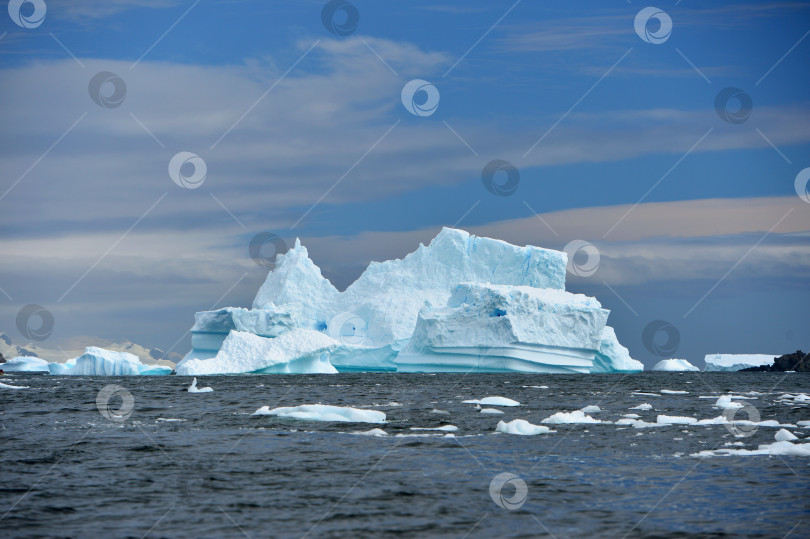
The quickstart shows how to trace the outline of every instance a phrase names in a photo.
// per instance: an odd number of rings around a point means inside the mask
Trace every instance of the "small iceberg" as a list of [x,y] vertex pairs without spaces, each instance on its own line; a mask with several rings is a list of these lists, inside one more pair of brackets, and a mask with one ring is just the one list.
[[271,409],[267,406],[263,406],[251,415],[271,415],[279,417],[301,420],[336,422],[375,423],[384,423],[386,419],[386,413],[379,411],[326,405],[316,404],[312,405],[303,405],[292,407],[282,407]]
[[685,359],[666,359],[661,361],[660,361],[653,366],[651,370],[659,372],[697,372],[700,370]]
[[479,413],[486,414],[504,414],[504,412],[500,410],[492,408],[482,408]]
[[587,414],[590,413],[598,413],[602,411],[600,407],[596,405],[588,405],[581,409],[582,412]]
[[496,427],[497,432],[516,435],[535,435],[548,433],[553,431],[548,427],[540,425],[536,425],[522,419],[516,419],[509,422],[499,421]]
[[213,392],[213,389],[211,387],[207,387],[197,388],[197,378],[195,377],[187,391],[190,393],[202,393]]

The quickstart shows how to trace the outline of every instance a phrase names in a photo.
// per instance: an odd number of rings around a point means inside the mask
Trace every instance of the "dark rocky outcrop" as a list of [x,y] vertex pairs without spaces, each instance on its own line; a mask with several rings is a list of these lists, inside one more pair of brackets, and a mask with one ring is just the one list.
[[0,364],[3,363],[7,362],[6,361],[1,352],[0,355]]
[[784,372],[789,371],[806,372],[810,372],[810,354],[806,354],[799,350],[792,354],[788,354],[775,358],[773,365],[765,365],[744,369],[740,372]]

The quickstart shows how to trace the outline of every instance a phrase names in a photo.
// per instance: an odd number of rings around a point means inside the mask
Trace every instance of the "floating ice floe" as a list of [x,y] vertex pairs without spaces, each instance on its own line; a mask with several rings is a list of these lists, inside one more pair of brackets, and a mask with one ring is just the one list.
[[373,436],[383,437],[388,436],[387,432],[383,430],[378,428],[374,428],[367,431],[353,432],[351,433],[356,435]]
[[548,433],[553,431],[548,427],[540,425],[535,425],[523,419],[516,419],[509,422],[499,421],[496,427],[496,431],[502,433],[518,435],[535,435]]
[[745,403],[736,402],[731,399],[735,396],[727,395],[719,397],[715,403],[714,407],[726,410],[737,409],[743,408],[745,405]]
[[19,356],[7,360],[5,363],[0,363],[0,368],[6,372],[49,372],[48,362],[37,357],[23,356]]
[[520,402],[508,398],[497,396],[491,396],[478,400],[474,399],[461,401],[464,403],[473,404],[495,406],[504,406],[508,407],[521,406]]
[[267,406],[263,406],[251,415],[271,415],[286,418],[301,420],[336,422],[377,423],[384,423],[386,419],[386,414],[380,411],[316,404],[314,405],[303,405],[292,407],[282,407],[271,409]]
[[772,365],[775,359],[779,355],[761,354],[709,354],[705,356],[705,371],[709,372],[726,371],[738,371],[747,368],[756,367],[764,365]]
[[695,418],[682,416],[676,416],[658,415],[656,421],[656,422],[660,424],[679,425],[692,425],[697,423],[699,421]]
[[662,389],[659,392],[662,394],[677,395],[682,395],[690,393],[688,391],[680,390],[674,390]]
[[225,339],[220,349],[213,358],[205,359],[187,358],[177,365],[177,375],[200,375],[254,373],[274,373],[297,374],[324,373],[329,374],[338,372],[328,361],[328,354],[337,347],[338,343],[325,334],[316,331],[304,329],[295,329],[284,333],[276,338],[263,337],[247,332],[232,330]]
[[27,386],[17,386],[0,382],[0,388],[5,389],[25,389],[29,387]]
[[443,425],[438,427],[411,427],[410,430],[425,431],[436,431],[453,432],[458,431],[458,427],[454,425]]
[[643,403],[629,409],[634,410],[650,410],[654,407],[647,403]]
[[775,433],[774,437],[776,441],[791,441],[799,439],[795,434],[785,429],[781,429]]
[[504,414],[504,412],[500,410],[492,408],[482,408],[479,413],[486,414]]
[[600,407],[596,405],[589,405],[582,408],[581,411],[586,414],[591,413],[598,413],[602,411]]
[[49,370],[52,375],[103,376],[146,375],[169,375],[173,369],[167,366],[143,364],[138,357],[131,353],[111,351],[98,347],[87,347],[85,353],[78,357],[62,363],[49,363]]
[[552,424],[584,424],[609,423],[609,421],[604,421],[593,418],[580,410],[569,412],[558,412],[549,417],[545,418],[541,423]]
[[[619,343],[612,328],[605,326],[609,312],[594,299],[564,291],[567,257],[563,252],[530,246],[520,247],[498,240],[477,237],[460,230],[444,228],[427,247],[423,245],[402,259],[374,262],[343,292],[339,292],[321,273],[299,241],[285,254],[277,256],[275,266],[256,295],[251,309],[229,308],[197,314],[192,332],[192,351],[178,364],[177,373],[196,374],[201,362],[217,358],[234,332],[248,333],[268,340],[306,338],[304,331],[315,331],[331,338],[336,345],[324,351],[320,361],[327,361],[339,371],[466,372],[638,372],[644,368]],[[284,360],[291,365],[299,358],[291,351]],[[297,369],[262,372],[301,372]],[[238,372],[257,372],[259,368]]]
[[667,359],[660,361],[653,366],[651,370],[661,372],[690,372],[699,371],[699,369],[688,361],[684,359]]
[[758,449],[754,450],[724,448],[713,450],[707,450],[692,454],[689,456],[702,458],[713,456],[755,456],[759,455],[772,456],[791,456],[810,457],[810,443],[799,444],[788,441],[778,441],[771,444],[767,444],[759,445]]
[[202,393],[213,392],[213,389],[211,387],[207,387],[197,388],[197,379],[198,378],[194,377],[190,386],[187,391],[190,393]]

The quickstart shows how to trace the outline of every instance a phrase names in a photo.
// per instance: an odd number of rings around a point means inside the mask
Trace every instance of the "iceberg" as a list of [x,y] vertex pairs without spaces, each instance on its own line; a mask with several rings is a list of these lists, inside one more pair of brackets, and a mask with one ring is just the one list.
[[653,366],[651,370],[661,372],[692,372],[700,370],[685,359],[666,359],[661,361],[660,361]]
[[166,366],[143,364],[137,356],[126,352],[116,352],[97,347],[87,347],[85,353],[64,363],[49,363],[50,374],[61,375],[102,376],[147,375],[166,375],[171,373],[172,369]]
[[738,371],[747,368],[773,364],[775,359],[779,355],[759,354],[709,354],[705,356],[705,372]]
[[186,358],[176,368],[178,375],[202,375],[251,373],[264,374],[271,373],[302,374],[323,373],[330,374],[338,372],[328,360],[329,353],[337,347],[338,343],[323,333],[304,329],[296,329],[285,332],[276,338],[263,337],[247,332],[234,330],[229,332],[221,348],[214,357],[208,359]]
[[0,363],[0,369],[6,372],[42,372],[49,373],[48,362],[37,357],[25,356],[20,356],[9,359],[4,363]]
[[[539,373],[638,372],[644,369],[617,340],[614,330],[606,325],[609,313],[596,299],[565,291],[567,255],[563,252],[532,246],[516,246],[500,240],[473,236],[462,230],[445,228],[429,243],[400,259],[371,263],[361,276],[344,291],[339,291],[324,277],[298,238],[288,252],[277,255],[274,269],[269,272],[249,309],[234,307],[197,313],[192,331],[192,349],[176,367],[179,374],[267,372],[457,372],[473,370],[480,372],[532,372]],[[250,359],[237,357],[237,340]],[[328,338],[315,346],[312,331]],[[264,361],[270,348],[277,357]],[[285,338],[285,346],[272,342]]]

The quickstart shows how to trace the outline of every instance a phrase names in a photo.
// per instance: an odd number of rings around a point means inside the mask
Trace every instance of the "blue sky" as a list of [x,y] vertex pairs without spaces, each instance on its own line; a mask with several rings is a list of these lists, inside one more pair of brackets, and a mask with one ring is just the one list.
[[[654,319],[669,320],[682,334],[677,354],[698,363],[709,352],[785,353],[810,346],[807,309],[810,256],[810,206],[797,195],[793,179],[810,164],[810,73],[810,2],[663,2],[655,5],[672,20],[672,32],[662,44],[646,43],[634,30],[634,17],[645,5],[634,1],[409,3],[352,2],[360,16],[357,30],[343,37],[328,32],[320,19],[324,1],[273,2],[134,0],[118,2],[48,0],[44,23],[27,30],[0,13],[0,212],[1,328],[22,343],[14,318],[22,306],[36,302],[54,312],[53,345],[77,336],[125,339],[183,354],[193,313],[217,305],[249,305],[265,274],[246,254],[252,236],[268,230],[291,242],[299,235],[326,276],[343,289],[369,261],[401,256],[432,237],[441,226],[456,226],[516,243],[562,249],[575,238],[594,243],[603,257],[595,275],[569,277],[569,289],[595,295],[612,312],[610,322],[633,356],[651,365],[657,359],[640,340],[644,326]],[[414,78],[431,82],[441,94],[437,112],[423,118],[408,113],[400,99],[401,87]],[[182,150],[203,158],[209,172],[199,189],[180,189],[166,173],[170,158]],[[511,197],[495,196],[484,188],[480,171],[493,159],[507,160],[520,171],[520,184]],[[105,109],[89,99],[88,82],[99,71],[111,71],[127,84],[122,105]],[[743,123],[726,123],[715,110],[715,98],[725,87],[737,87],[750,97],[754,107]]]

